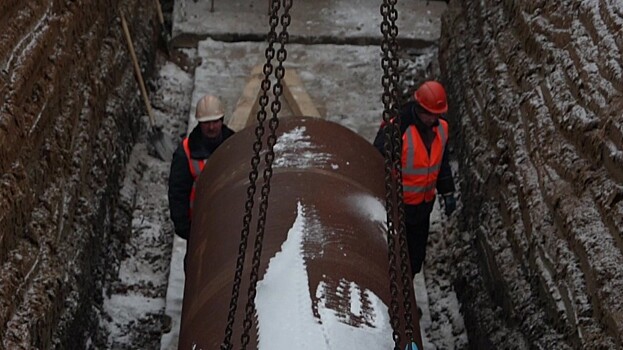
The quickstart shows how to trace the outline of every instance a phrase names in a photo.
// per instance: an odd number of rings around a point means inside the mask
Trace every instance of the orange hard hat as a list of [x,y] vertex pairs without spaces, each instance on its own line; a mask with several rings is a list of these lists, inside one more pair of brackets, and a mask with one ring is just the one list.
[[427,81],[420,86],[414,93],[414,98],[423,108],[432,113],[437,114],[446,113],[448,109],[446,92],[443,86],[438,81]]

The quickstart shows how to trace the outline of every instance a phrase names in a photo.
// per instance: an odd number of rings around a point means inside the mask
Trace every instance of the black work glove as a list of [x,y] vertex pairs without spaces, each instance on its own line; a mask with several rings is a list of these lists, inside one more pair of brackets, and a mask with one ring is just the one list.
[[449,193],[451,194],[447,194],[443,195],[445,212],[446,216],[450,216],[456,209],[456,199],[453,193]]

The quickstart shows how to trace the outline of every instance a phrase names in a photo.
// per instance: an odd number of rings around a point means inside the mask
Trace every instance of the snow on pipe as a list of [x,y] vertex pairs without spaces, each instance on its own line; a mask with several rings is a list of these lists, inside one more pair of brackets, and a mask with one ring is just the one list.
[[[352,131],[338,124],[315,118],[292,117],[281,119],[278,131],[269,204],[257,292],[254,325],[251,329],[249,349],[270,350],[295,349],[393,349],[392,331],[388,310],[390,303],[384,200],[385,196],[383,158],[372,145]],[[179,349],[218,350],[224,337],[243,222],[255,127],[249,127],[232,136],[212,155],[198,181],[193,223],[186,256],[186,278],[179,344]],[[235,349],[239,349],[247,297],[247,293],[263,172],[260,168],[252,223],[232,340]],[[418,317],[413,313],[416,342],[421,345]],[[400,323],[404,326],[401,304]]]

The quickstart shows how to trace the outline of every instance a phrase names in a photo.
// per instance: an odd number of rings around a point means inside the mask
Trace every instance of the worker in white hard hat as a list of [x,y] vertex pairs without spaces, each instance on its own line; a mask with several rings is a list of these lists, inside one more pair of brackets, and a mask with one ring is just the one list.
[[206,95],[197,102],[195,117],[198,123],[188,137],[184,138],[173,155],[170,172],[168,194],[170,214],[175,227],[175,233],[182,238],[189,239],[193,203],[195,195],[195,181],[202,171],[207,160],[220,145],[235,132],[224,124],[224,109],[220,100],[216,96]]

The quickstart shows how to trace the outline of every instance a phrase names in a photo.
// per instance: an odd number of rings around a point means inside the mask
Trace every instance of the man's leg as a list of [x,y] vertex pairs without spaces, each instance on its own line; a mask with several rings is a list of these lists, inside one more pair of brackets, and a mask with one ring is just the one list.
[[424,203],[417,205],[405,205],[405,222],[410,261],[412,272],[414,275],[420,272],[426,255],[426,247],[429,233],[430,219],[430,214],[433,207],[434,201]]

